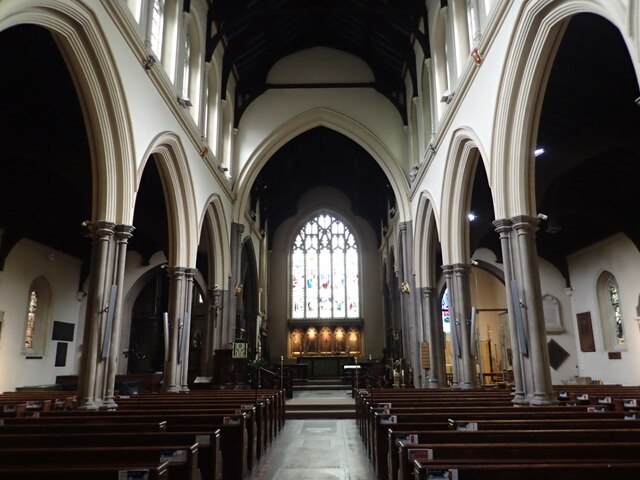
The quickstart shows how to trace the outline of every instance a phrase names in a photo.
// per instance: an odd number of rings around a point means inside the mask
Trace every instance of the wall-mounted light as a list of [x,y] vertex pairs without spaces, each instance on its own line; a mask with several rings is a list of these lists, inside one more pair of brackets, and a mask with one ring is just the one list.
[[474,221],[477,217],[474,213],[470,212],[467,216],[467,217],[470,222]]
[[228,168],[222,165],[218,165],[217,167],[220,172],[225,173],[228,171]]
[[149,71],[157,61],[156,57],[153,55],[149,54],[141,63],[145,71]]
[[541,155],[545,153],[545,149],[542,147],[537,147],[534,151],[534,155],[535,157],[539,157]]
[[455,94],[455,92],[449,89],[447,89],[443,94],[441,97],[440,101],[448,104],[451,102]]
[[474,48],[471,53],[471,56],[473,60],[476,65],[480,65],[482,62],[482,57],[478,49],[476,48]]

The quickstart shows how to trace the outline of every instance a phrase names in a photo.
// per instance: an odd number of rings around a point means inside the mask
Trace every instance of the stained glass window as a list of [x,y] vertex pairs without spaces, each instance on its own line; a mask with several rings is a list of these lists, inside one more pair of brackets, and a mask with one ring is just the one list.
[[451,328],[450,315],[449,300],[449,296],[448,289],[445,289],[441,302],[441,310],[442,314],[443,330],[445,333],[449,333]]
[[621,311],[619,303],[619,295],[617,282],[613,276],[608,279],[606,287],[610,304],[611,306],[615,331],[615,338],[618,345],[621,345],[625,343],[623,323]]
[[24,349],[31,349],[33,346],[34,335],[35,331],[37,318],[38,300],[38,294],[36,290],[31,290],[29,295],[29,299],[25,333],[24,344]]
[[297,319],[308,318],[356,318],[360,316],[359,270],[359,258],[358,247],[354,237],[346,226],[334,216],[329,214],[321,214],[306,223],[295,238],[291,250],[291,318]]

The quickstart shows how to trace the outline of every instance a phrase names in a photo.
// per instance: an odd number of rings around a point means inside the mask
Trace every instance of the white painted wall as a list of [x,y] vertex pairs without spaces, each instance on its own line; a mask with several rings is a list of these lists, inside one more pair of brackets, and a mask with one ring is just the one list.
[[[571,306],[574,313],[572,321],[575,325],[575,313],[590,312],[596,348],[596,352],[581,352],[578,344],[578,354],[580,375],[610,383],[619,383],[637,386],[640,382],[640,372],[637,367],[640,361],[640,323],[636,320],[640,289],[638,274],[640,267],[640,252],[627,236],[618,233],[608,239],[590,246],[575,253],[568,257],[568,264],[573,290],[571,298]],[[616,278],[619,288],[620,302],[624,323],[626,349],[622,350],[622,360],[610,360],[604,346],[602,326],[596,298],[596,282],[599,275],[604,270],[611,272]]]
[[[240,169],[244,168],[247,161],[258,146],[285,122],[307,111],[321,107],[341,113],[359,123],[369,130],[388,148],[406,174],[411,167],[406,151],[406,138],[400,114],[387,98],[371,88],[314,88],[312,89],[273,89],[269,90],[252,102],[244,113],[238,127],[237,144],[237,152]],[[269,75],[280,82],[309,83],[309,76],[302,72],[311,65],[311,73],[316,72],[322,66],[323,73],[320,78],[333,82],[370,81],[370,72],[365,71],[361,61],[343,52],[332,58],[326,48],[316,48],[285,58],[276,64]]]
[[[66,375],[75,372],[76,366],[75,350],[77,344],[82,342],[82,332],[79,328],[81,309],[81,303],[78,299],[78,289],[81,265],[80,260],[30,240],[21,240],[11,251],[6,261],[4,271],[0,272],[0,310],[4,311],[4,320],[0,337],[0,391],[10,391],[19,386],[49,384],[54,384],[56,375]],[[47,341],[44,354],[41,359],[26,359],[22,352],[29,289],[33,281],[40,276],[45,277],[51,288],[51,300],[46,337]],[[66,367],[54,367],[57,341],[50,340],[54,321],[70,323],[75,324],[74,341],[68,343]]]
[[572,310],[571,298],[568,294],[572,292],[566,289],[566,285],[563,275],[551,264],[538,256],[538,261],[540,276],[541,291],[543,296],[549,294],[557,298],[560,303],[560,310],[561,322],[565,329],[565,333],[551,334],[547,333],[547,342],[551,339],[555,340],[570,355],[558,369],[559,370],[550,369],[553,384],[560,384],[579,374],[578,364],[580,359],[577,354],[576,347],[576,338],[575,317]]
[[380,283],[381,269],[380,257],[376,244],[375,233],[367,221],[350,213],[350,203],[345,195],[338,190],[326,187],[319,187],[310,191],[302,197],[298,205],[298,214],[284,221],[274,233],[272,250],[270,254],[269,309],[269,345],[272,359],[287,354],[287,334],[289,269],[288,256],[290,244],[304,219],[320,208],[326,208],[340,213],[355,228],[354,235],[359,242],[362,269],[361,273],[362,303],[361,313],[364,319],[363,337],[363,355],[381,356],[384,341],[382,313],[383,309]]

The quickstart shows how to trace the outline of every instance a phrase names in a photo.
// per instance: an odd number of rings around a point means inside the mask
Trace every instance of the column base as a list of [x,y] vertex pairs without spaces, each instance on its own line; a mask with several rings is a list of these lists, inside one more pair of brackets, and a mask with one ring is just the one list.
[[179,388],[175,385],[170,385],[165,391],[165,393],[179,393]]
[[534,394],[530,400],[529,404],[533,406],[545,406],[554,405],[558,403],[557,401],[548,394]]
[[469,382],[462,382],[459,387],[462,391],[463,390],[475,389],[476,387],[473,383]]
[[96,405],[92,398],[84,398],[86,399],[82,399],[80,406],[78,406],[77,410],[88,410],[93,411],[98,410],[99,407]]
[[180,389],[180,392],[184,392],[186,393],[190,392],[190,390],[187,385],[182,385]]
[[104,402],[100,407],[100,409],[116,409],[119,405],[115,402],[114,397],[107,397]]
[[513,399],[512,398],[512,403],[518,405],[527,405],[530,403],[529,401],[524,395],[520,393],[516,393]]

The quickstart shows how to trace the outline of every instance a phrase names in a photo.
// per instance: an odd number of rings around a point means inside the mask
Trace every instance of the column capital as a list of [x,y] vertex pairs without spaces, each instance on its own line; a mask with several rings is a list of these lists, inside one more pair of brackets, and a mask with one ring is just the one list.
[[492,222],[495,228],[495,231],[499,233],[508,232],[512,230],[512,220],[510,219],[505,218],[503,219],[498,219]]
[[133,232],[135,229],[135,227],[131,225],[119,224],[115,226],[115,233],[118,238],[119,239],[123,239],[127,240],[132,237]]
[[185,276],[189,278],[194,278],[198,271],[197,268],[185,268]]
[[537,231],[538,224],[540,219],[526,215],[519,215],[521,216],[516,216],[511,219],[513,223],[513,229],[517,231],[527,230],[531,230],[533,232]]
[[434,287],[422,287],[421,290],[422,296],[425,298],[430,298],[434,297],[436,292],[436,288]]
[[90,234],[93,238],[102,238],[111,236],[114,232],[116,225],[115,223],[106,221],[97,221],[95,222],[87,221],[81,224],[89,230]]
[[450,275],[453,271],[453,265],[442,265],[441,268],[444,274],[447,275],[447,274]]
[[455,274],[459,276],[468,275],[468,274],[470,270],[470,265],[465,263],[457,263],[450,266],[452,267],[454,274]]
[[184,276],[187,269],[184,267],[170,266],[172,267],[168,266],[166,268],[167,275],[176,279],[180,278]]
[[398,225],[398,229],[400,233],[406,233],[408,229],[408,222],[399,222]]

